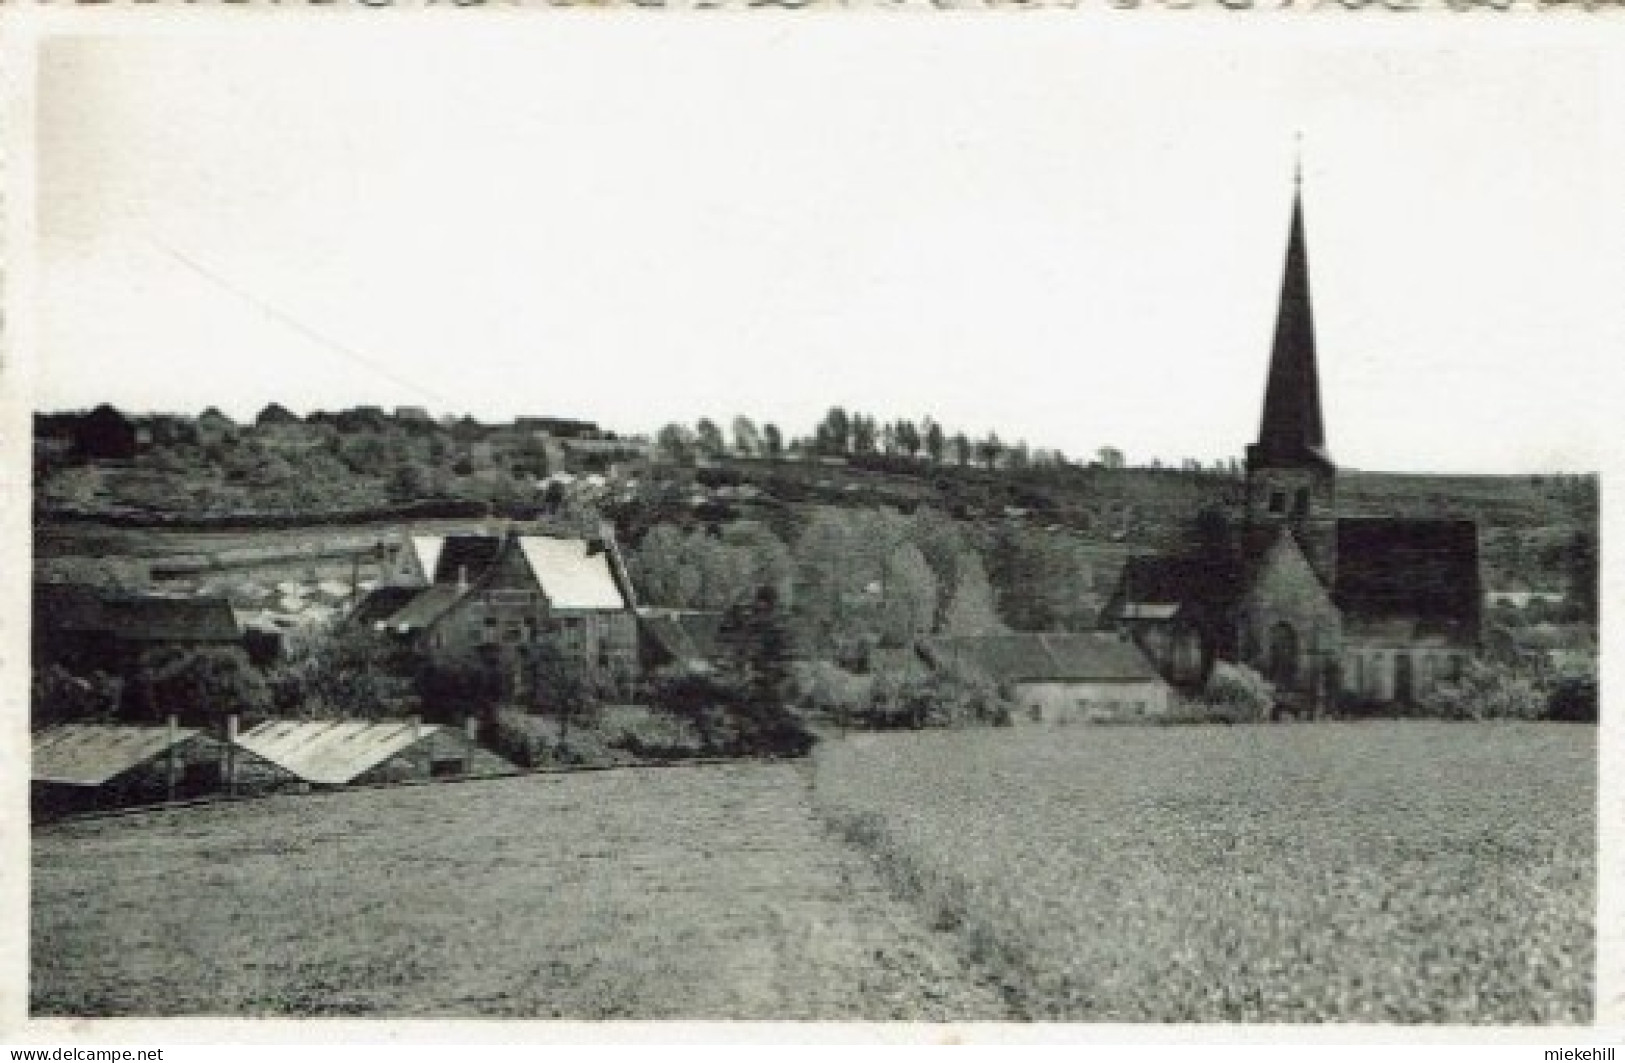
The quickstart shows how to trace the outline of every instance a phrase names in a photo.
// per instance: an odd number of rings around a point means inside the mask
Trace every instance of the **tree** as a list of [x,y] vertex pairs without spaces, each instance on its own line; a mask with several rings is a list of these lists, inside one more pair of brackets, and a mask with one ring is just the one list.
[[421,463],[408,460],[397,464],[391,473],[386,489],[390,501],[401,502],[409,502],[423,498],[431,492],[432,480],[429,468]]
[[852,449],[854,453],[865,454],[875,453],[877,440],[877,427],[874,417],[867,415],[854,415],[852,422]]
[[715,423],[708,418],[701,418],[695,425],[697,448],[699,453],[707,457],[715,458],[721,456],[726,448],[721,430]]
[[822,453],[833,455],[843,455],[849,452],[852,427],[851,420],[843,409],[837,406],[830,409],[816,431],[815,446]]
[[1569,589],[1569,600],[1576,616],[1582,622],[1593,624],[1598,622],[1599,576],[1598,552],[1594,536],[1587,529],[1574,532],[1569,541],[1566,560]]
[[940,464],[943,460],[946,447],[946,439],[941,425],[927,416],[924,423],[923,444],[933,463]]
[[1003,444],[996,432],[991,432],[977,444],[977,454],[988,470],[993,470],[996,466],[998,460],[1004,449]]
[[760,456],[763,449],[762,436],[751,419],[743,415],[739,415],[733,420],[732,429],[735,452],[744,457]]
[[165,647],[145,652],[137,663],[138,682],[148,719],[160,719],[172,713],[189,725],[212,726],[228,716],[265,713],[271,706],[270,690],[263,676],[251,664],[245,652],[237,647],[192,649]]
[[803,755],[810,749],[814,739],[786,705],[793,645],[778,596],[772,587],[763,586],[746,602],[739,603],[725,615],[718,638],[727,651],[725,670],[736,692],[729,707],[736,716],[741,750],[746,753]]
[[672,423],[665,426],[656,434],[656,447],[671,463],[679,465],[688,465],[692,463],[697,452],[697,437],[692,430],[681,424]]
[[895,431],[897,443],[901,450],[911,458],[917,457],[920,452],[922,444],[922,439],[920,431],[912,420],[904,419],[897,422]]
[[970,549],[958,555],[956,576],[951,593],[943,609],[938,628],[944,635],[971,636],[1001,633],[1004,629],[995,607],[993,590],[979,555]]
[[359,628],[349,628],[300,644],[288,658],[273,668],[268,679],[278,711],[305,717],[359,717],[371,719],[403,717],[419,712],[422,704],[417,665],[406,647],[389,636]]
[[959,432],[952,437],[952,444],[958,466],[964,467],[970,464],[973,448],[971,442],[964,432]]
[[580,720],[597,706],[596,691],[580,660],[567,654],[550,636],[527,648],[526,662],[531,682],[532,701],[536,707],[560,720],[560,740],[567,738],[570,722]]
[[890,553],[886,559],[882,584],[881,621],[879,634],[883,642],[895,645],[910,645],[915,637],[932,631],[938,607],[939,591],[938,581],[920,550],[911,543],[905,542]]
[[784,441],[780,430],[775,424],[767,423],[762,426],[762,436],[765,455],[771,460],[778,460],[784,452]]

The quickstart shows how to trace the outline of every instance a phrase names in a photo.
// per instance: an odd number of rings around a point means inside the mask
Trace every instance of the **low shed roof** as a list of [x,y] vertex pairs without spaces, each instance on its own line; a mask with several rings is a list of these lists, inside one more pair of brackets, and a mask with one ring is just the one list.
[[183,743],[202,733],[194,728],[178,728],[172,731],[166,726],[149,726],[86,724],[64,724],[36,734],[32,742],[31,778],[35,781],[93,787],[102,785],[169,749],[171,745]]
[[412,721],[357,721],[353,720],[309,721],[273,720],[259,725],[238,737],[239,745],[308,782],[333,785],[346,784],[441,728],[437,725],[422,725]]
[[1137,645],[1112,633],[1055,634],[1019,634],[925,639],[920,644],[927,659],[938,666],[955,659],[983,670],[995,680],[1009,682],[1062,681],[1157,681],[1160,677]]

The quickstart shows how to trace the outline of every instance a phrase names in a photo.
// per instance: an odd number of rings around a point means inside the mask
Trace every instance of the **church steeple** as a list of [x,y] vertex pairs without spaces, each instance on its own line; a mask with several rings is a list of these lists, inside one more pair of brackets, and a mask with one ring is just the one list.
[[1247,513],[1249,526],[1261,532],[1289,528],[1314,570],[1328,588],[1333,585],[1336,567],[1336,470],[1327,448],[1321,408],[1300,178],[1294,194],[1288,244],[1258,440],[1247,448]]
[[1249,455],[1250,462],[1293,465],[1307,463],[1331,465],[1322,418],[1301,189],[1301,175],[1296,180],[1291,223],[1263,411],[1257,443]]

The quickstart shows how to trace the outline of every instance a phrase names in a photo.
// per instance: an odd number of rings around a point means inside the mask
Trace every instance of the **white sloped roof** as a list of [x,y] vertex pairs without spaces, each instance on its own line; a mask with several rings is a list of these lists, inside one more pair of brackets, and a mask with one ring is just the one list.
[[274,720],[261,724],[239,736],[238,741],[242,747],[309,782],[336,785],[348,783],[438,729],[438,725],[419,725],[409,721],[380,722],[347,720],[323,721]]
[[445,540],[445,536],[411,536],[411,545],[426,580],[432,581]]
[[90,786],[99,786],[167,750],[173,737],[175,745],[185,742],[200,732],[195,728],[178,728],[172,733],[167,726],[140,726],[85,724],[68,724],[55,727],[35,735],[32,742],[31,778],[35,781]]
[[621,610],[628,607],[612,574],[608,553],[601,551],[590,556],[586,540],[523,535],[519,542],[525,557],[553,608],[571,610]]

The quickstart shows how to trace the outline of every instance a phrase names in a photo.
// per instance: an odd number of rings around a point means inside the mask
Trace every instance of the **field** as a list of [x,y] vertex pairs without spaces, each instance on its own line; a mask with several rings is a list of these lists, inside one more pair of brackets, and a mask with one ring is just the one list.
[[816,800],[848,836],[871,850],[939,925],[955,927],[974,963],[1000,977],[1017,1012],[1035,1019],[1158,1021],[1566,1022],[1588,1020],[1592,1013],[1595,731],[1559,725],[1400,724],[1161,729],[1090,728],[849,738],[821,749]]
[[38,1016],[295,1015],[763,1019],[967,1019],[1000,1017],[1000,999],[963,969],[949,937],[929,931],[862,857],[821,830],[806,801],[806,765],[780,763],[604,772],[289,797],[63,825],[35,832],[33,854],[31,1011]]
[[1595,729],[1581,726],[1398,723],[1217,728],[1071,728],[831,737],[810,762],[622,770],[277,798],[46,826],[33,836],[31,1008],[36,1015],[321,1015],[747,1019],[1509,1022],[1585,1021],[1592,1013]]

